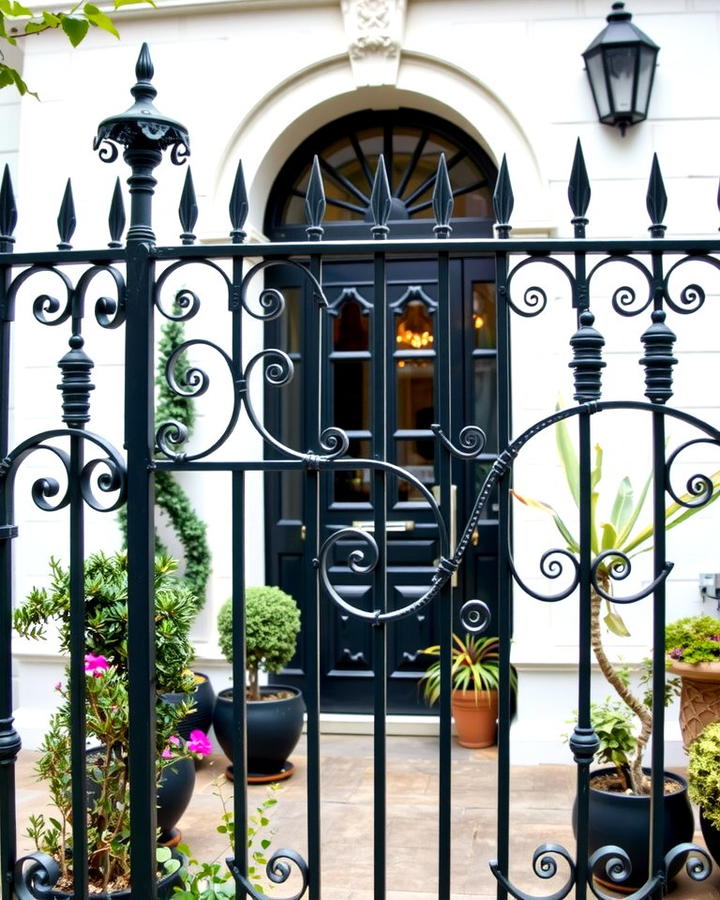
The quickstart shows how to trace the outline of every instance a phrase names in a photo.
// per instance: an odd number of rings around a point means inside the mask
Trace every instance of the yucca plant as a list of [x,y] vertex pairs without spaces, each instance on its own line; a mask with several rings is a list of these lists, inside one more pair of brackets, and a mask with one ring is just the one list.
[[[495,637],[486,637],[466,633],[465,640],[453,633],[451,684],[453,690],[478,691],[497,690],[499,682],[499,639]],[[440,697],[440,658],[428,667],[420,680],[425,698],[429,705],[435,704]],[[421,651],[427,655],[440,657],[440,645],[434,645]],[[516,690],[516,673],[511,671],[511,689]]]
[[[648,477],[637,496],[629,477],[623,477],[617,487],[607,520],[603,520],[599,512],[600,484],[603,472],[603,449],[596,444],[593,468],[591,474],[591,551],[594,556],[612,550],[631,558],[652,549],[654,532],[652,524],[636,529],[637,522],[645,504],[652,478]],[[623,669],[610,661],[603,645],[601,624],[602,596],[592,588],[591,595],[591,641],[594,654],[602,673],[620,698],[640,722],[640,730],[629,770],[628,789],[637,794],[649,792],[649,780],[642,774],[642,758],[652,733],[652,713],[646,698],[641,699],[633,692]],[[556,427],[557,449],[569,490],[576,506],[580,509],[579,462],[566,422],[561,420]],[[512,490],[515,499],[527,506],[548,513],[565,541],[568,551],[579,557],[580,542],[554,508],[546,502],[528,498]],[[672,502],[664,511],[666,531],[678,525],[718,498],[720,484],[720,470],[712,476],[712,494],[708,502],[700,506],[687,507],[681,502]],[[604,558],[596,568],[597,583],[605,594],[612,595],[611,570],[620,558],[613,554]],[[606,599],[606,613],[602,620],[608,629],[616,635],[627,637],[629,632],[614,604]],[[688,502],[697,501],[697,496],[686,492],[679,500]]]

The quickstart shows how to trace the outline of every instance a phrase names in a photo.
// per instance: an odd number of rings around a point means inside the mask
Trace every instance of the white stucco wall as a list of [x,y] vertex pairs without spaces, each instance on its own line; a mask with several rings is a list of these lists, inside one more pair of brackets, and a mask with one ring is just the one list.
[[[19,208],[17,246],[21,249],[53,247],[57,239],[55,220],[67,176],[72,176],[78,224],[73,244],[92,248],[108,239],[105,222],[115,178],[127,176],[122,161],[105,167],[91,148],[98,121],[127,108],[140,43],[151,44],[158,109],[186,124],[191,134],[191,166],[201,214],[196,230],[200,240],[224,241],[229,231],[227,203],[238,159],[242,158],[251,204],[248,228],[251,238],[260,234],[269,188],[291,149],[320,126],[353,110],[407,106],[433,112],[466,129],[498,163],[506,153],[516,201],[512,221],[515,233],[571,235],[566,191],[577,136],[581,138],[593,189],[588,236],[646,235],[645,195],[653,152],[658,154],[668,194],[668,235],[717,233],[717,150],[720,133],[720,0],[638,0],[630,5],[635,20],[661,47],[649,120],[621,135],[598,124],[580,54],[602,27],[610,5],[604,0],[409,0],[399,23],[401,50],[394,68],[381,60],[351,61],[341,0],[314,3],[288,0],[188,3],[159,1],[158,10],[130,8],[117,15],[123,40],[94,32],[74,51],[55,33],[26,43],[24,76],[43,100],[0,98],[4,127],[0,155],[11,162]],[[515,729],[519,758],[541,744],[543,758],[568,758],[556,742],[572,709],[556,684],[573,685],[577,648],[575,603],[542,604],[517,590],[513,655],[521,675],[520,717]],[[551,411],[559,394],[571,397],[568,341],[575,327],[565,285],[559,283],[541,320],[514,322],[515,426],[517,432]],[[713,421],[718,421],[717,278],[703,312],[687,321],[671,315],[680,357],[676,402]],[[27,304],[18,306],[17,338],[40,343],[47,366],[26,368],[17,382],[15,438],[19,440],[46,422],[59,422],[56,361],[65,351],[62,335],[31,324]],[[229,592],[228,483],[217,475],[211,488],[187,482],[199,512],[208,523],[214,569],[208,606],[196,625],[198,656],[206,668],[217,664],[213,616]],[[714,509],[670,537],[676,566],[669,584],[670,617],[701,610],[696,575],[717,569],[713,540],[718,518]],[[21,539],[15,542],[18,596],[45,578],[47,553],[65,553],[64,513],[49,515],[35,511],[26,488],[17,490]],[[122,359],[122,335],[91,329],[97,401],[91,428],[121,443],[118,414],[123,399],[117,375]],[[607,396],[625,395],[629,383],[640,400],[642,389],[638,337],[648,320],[620,329],[608,301],[600,300],[597,325],[607,337]],[[568,508],[551,436],[539,437],[517,465],[516,486],[524,493]],[[647,472],[647,447],[638,442],[636,422],[625,419],[600,436],[607,453],[608,485],[628,471],[639,484]],[[164,161],[158,172],[155,227],[159,242],[173,242],[181,230],[175,214],[185,172]],[[541,515],[517,515],[516,556],[530,584],[537,584],[537,559],[555,535]],[[263,581],[262,529],[256,526],[263,493],[259,477],[251,481],[253,517],[247,545],[248,581]],[[627,612],[633,637],[617,648],[632,663],[648,652],[647,606]],[[92,516],[88,528],[88,550],[117,548],[120,539],[112,516]],[[198,442],[214,431],[222,401],[214,394],[213,406],[199,404]],[[18,644],[18,670],[39,672],[38,647]],[[210,328],[217,292],[209,279],[203,334]],[[39,681],[18,695],[19,706],[31,715]],[[39,462],[22,474],[26,485],[44,469]],[[259,332],[249,331],[247,347],[258,346]],[[609,448],[619,435],[624,438],[614,455]],[[718,460],[701,459],[714,472]]]

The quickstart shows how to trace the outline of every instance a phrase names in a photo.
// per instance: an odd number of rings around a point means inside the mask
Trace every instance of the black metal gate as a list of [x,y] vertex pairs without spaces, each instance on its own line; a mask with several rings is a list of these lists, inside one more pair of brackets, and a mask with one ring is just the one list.
[[[509,881],[512,582],[516,580],[541,603],[574,596],[579,613],[578,640],[577,722],[569,741],[577,767],[577,842],[572,850],[555,844],[550,833],[531,862],[539,878],[555,877],[561,860],[567,873],[550,898],[605,896],[589,875],[599,858],[607,862],[610,881],[622,880],[625,851],[613,846],[588,854],[588,771],[598,741],[590,723],[591,595],[628,603],[650,598],[654,628],[652,772],[663,772],[664,641],[666,560],[664,507],[667,494],[688,508],[706,503],[714,491],[710,477],[696,474],[689,481],[690,500],[672,488],[672,468],[680,452],[703,443],[720,444],[720,431],[688,413],[671,407],[675,337],[665,318],[697,312],[706,302],[706,288],[683,280],[683,268],[720,270],[718,240],[664,239],[665,190],[655,161],[649,187],[650,239],[595,240],[584,237],[590,188],[579,145],[568,190],[576,237],[569,240],[511,240],[513,193],[504,161],[495,191],[496,239],[452,239],[452,195],[444,159],[440,159],[434,196],[435,236],[421,241],[393,241],[389,232],[390,194],[383,163],[375,173],[369,241],[323,242],[324,197],[320,168],[315,166],[307,195],[307,242],[244,245],[247,201],[240,167],[230,202],[231,244],[210,247],[193,245],[197,211],[189,172],[180,207],[182,245],[158,246],[150,223],[155,171],[166,148],[178,165],[189,153],[187,131],[155,110],[150,56],[145,46],[138,61],[133,108],[101,123],[95,143],[104,162],[113,162],[122,145],[132,201],[125,246],[120,242],[125,222],[119,191],[112,204],[110,248],[78,252],[69,246],[75,219],[69,190],[59,217],[60,250],[32,255],[14,251],[15,204],[7,170],[0,195],[0,579],[0,851],[2,900],[49,896],[53,862],[40,856],[17,860],[14,767],[21,743],[12,718],[12,542],[33,537],[19,534],[14,514],[14,479],[25,458],[49,447],[66,470],[67,485],[39,478],[32,488],[39,509],[68,507],[70,526],[73,847],[86,844],[84,548],[84,507],[112,511],[127,503],[129,572],[130,735],[132,896],[138,900],[156,897],[155,694],[153,595],[153,474],[162,471],[227,474],[232,498],[233,596],[244,596],[245,475],[270,470],[303,473],[306,501],[302,572],[307,603],[302,628],[307,711],[307,860],[291,850],[276,853],[270,862],[280,883],[299,870],[302,886],[294,895],[321,898],[321,809],[319,703],[319,626],[322,609],[331,603],[366,627],[374,674],[374,884],[362,886],[380,900],[386,893],[386,677],[388,640],[395,623],[432,605],[439,624],[443,674],[440,701],[437,897],[449,899],[452,887],[450,654],[453,625],[453,577],[491,498],[497,498],[500,534],[496,627],[500,637],[500,694],[497,793],[497,860],[488,861],[498,883],[497,898],[530,896]],[[394,335],[391,305],[385,302],[389,261],[411,255],[433,260],[437,282],[435,473],[439,502],[422,480],[388,460],[389,343]],[[615,546],[598,553],[591,547],[592,431],[599,414],[620,410],[646,415],[651,436],[654,543],[650,586],[626,598],[610,594],[597,569],[612,556],[611,577],[625,575],[630,559]],[[546,578],[569,575],[564,588],[545,594],[522,582],[512,554],[510,492],[513,463],[528,442],[562,420],[577,430],[580,550],[549,549],[539,567]],[[348,435],[323,416],[321,366],[327,307],[322,263],[336,258],[365,260],[371,267],[375,308],[369,331],[371,376],[370,453],[362,459],[348,457]],[[157,315],[190,321],[207,301],[225,321],[226,344],[197,339],[217,355],[232,384],[232,404],[207,447],[185,450],[183,423],[153,420],[153,340]],[[493,259],[497,289],[497,362],[499,409],[497,423],[456,421],[451,400],[454,386],[449,322],[452,259]],[[511,426],[511,321],[541,316],[551,303],[549,291],[532,280],[517,288],[534,265],[561,277],[556,302],[573,317],[568,355],[575,405],[561,408],[515,435]],[[15,302],[21,287],[48,273],[59,280],[64,297],[37,296],[32,311],[39,324],[67,327],[70,348],[60,361],[63,421],[10,446],[9,415],[13,321],[28,312]],[[279,392],[293,377],[292,359],[283,347],[261,350],[248,360],[243,355],[244,322],[278,320],[287,312],[281,293],[261,290],[265,272],[288,267],[309,286],[313,305],[305,321],[317,349],[303,363],[303,414],[308,446],[288,447],[269,431],[254,407],[254,386],[263,380]],[[126,330],[124,454],[85,427],[91,419],[91,360],[82,334],[93,280],[102,273],[114,283],[117,295],[97,301],[92,312],[100,327]],[[391,602],[387,588],[389,497],[401,482],[427,503],[440,555],[426,588],[407,602]],[[641,278],[642,292],[624,282],[600,297],[604,312],[646,321],[639,361],[645,372],[644,399],[602,399],[603,341],[591,310],[592,280],[621,263]],[[368,472],[371,528],[342,528],[326,535],[321,514],[323,487],[336,472]],[[670,859],[693,851],[693,878],[708,874],[700,851],[684,844],[667,853],[662,847],[662,778],[652,777],[651,858],[647,881],[633,897],[661,897]],[[451,488],[459,466],[470,472],[483,452],[488,428],[495,428],[500,453],[483,480],[467,522],[451,522]],[[225,452],[243,414],[273,452],[271,460]],[[235,828],[244,835],[248,824],[247,798],[243,788],[244,728],[235,734]],[[180,269],[188,279],[194,266],[215,281],[207,296],[184,286],[168,301],[165,290]],[[207,373],[194,368],[179,382],[170,366],[167,378],[177,391],[199,396],[211,387]],[[243,840],[230,864],[239,896],[259,896],[247,879],[248,861]],[[244,604],[236,603],[234,683],[244,683]],[[470,632],[482,632],[490,615],[485,602],[471,599],[458,614]],[[680,421],[695,434],[672,452],[666,448],[666,420]],[[339,567],[369,590],[339,592],[333,573]],[[87,869],[75,861],[75,897],[87,896]],[[245,698],[235,691],[235,716],[244,723]]]

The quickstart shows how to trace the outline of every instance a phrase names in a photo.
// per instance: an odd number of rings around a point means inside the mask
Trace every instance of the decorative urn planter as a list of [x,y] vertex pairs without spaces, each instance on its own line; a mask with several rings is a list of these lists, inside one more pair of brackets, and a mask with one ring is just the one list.
[[[294,767],[289,758],[301,735],[304,722],[305,705],[301,692],[296,688],[285,685],[262,686],[261,694],[287,694],[281,698],[247,702],[247,769],[249,782],[270,782],[284,779],[291,775]],[[233,762],[233,688],[228,688],[218,693],[213,723],[216,736],[225,755]],[[232,778],[232,767],[228,768],[228,776]]]
[[670,667],[670,672],[681,677],[682,683],[679,718],[684,748],[687,750],[706,725],[720,720],[720,662],[706,662],[690,664],[674,660]]

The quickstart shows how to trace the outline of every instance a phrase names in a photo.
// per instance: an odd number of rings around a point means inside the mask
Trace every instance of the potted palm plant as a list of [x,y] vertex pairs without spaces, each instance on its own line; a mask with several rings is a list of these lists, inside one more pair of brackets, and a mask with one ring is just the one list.
[[720,720],[720,620],[712,616],[707,615],[682,618],[666,626],[665,644],[670,664],[670,671],[682,679],[679,718],[684,747],[688,750],[706,725]]
[[[289,757],[302,732],[305,707],[301,692],[296,688],[284,685],[260,685],[260,672],[277,674],[287,665],[295,653],[297,637],[300,629],[300,611],[294,598],[276,586],[248,587],[245,592],[245,626],[247,725],[247,777],[250,782],[270,782],[289,777],[294,769]],[[233,733],[236,726],[233,713],[233,687],[218,692],[213,721],[216,736],[226,756],[233,762]],[[233,600],[229,597],[218,614],[219,647],[229,663],[233,661]],[[232,778],[233,770],[231,765],[226,773]]]
[[[94,745],[87,753],[88,803],[88,864],[91,888],[97,898],[130,896],[129,793],[129,660],[127,642],[127,555],[121,552],[110,557],[98,552],[87,559],[84,571],[86,622],[86,734]],[[180,692],[187,699],[180,703],[166,703],[158,693],[156,765],[159,804],[158,821],[169,841],[177,836],[170,833],[191,797],[195,774],[191,751],[206,753],[211,749],[204,734],[185,745],[176,735],[179,722],[192,705],[193,680],[187,678],[188,666],[193,654],[188,632],[195,613],[196,599],[173,575],[176,561],[161,555],[155,559],[156,669],[158,690]],[[70,691],[67,679],[55,686],[63,701],[50,722],[37,765],[38,778],[48,784],[56,815],[35,815],[29,832],[39,851],[54,860],[59,876],[48,897],[68,897],[73,888],[73,866],[70,746]],[[21,636],[43,640],[48,622],[57,622],[61,651],[70,651],[70,572],[51,558],[51,588],[35,588],[14,613],[14,627]],[[165,873],[158,894],[170,897],[177,872]],[[177,804],[177,791],[182,795],[182,803]]]
[[[497,637],[488,637],[467,633],[464,638],[453,633],[451,676],[451,706],[458,743],[464,747],[479,748],[495,744],[497,726],[499,670],[499,641]],[[440,695],[441,676],[440,649],[438,644],[420,651],[430,656],[438,657],[427,669],[420,679],[425,698],[429,705],[436,703]],[[514,692],[517,686],[516,672],[511,670],[511,685]]]
[[[625,667],[611,661],[603,642],[603,627],[620,637],[630,635],[616,606],[607,598],[612,596],[612,564],[619,558],[611,553],[604,557],[599,555],[606,551],[615,551],[627,558],[652,549],[653,525],[638,528],[637,523],[650,487],[651,479],[647,480],[637,496],[629,477],[621,478],[605,520],[601,519],[599,493],[603,469],[603,450],[596,445],[591,481],[593,488],[591,532],[592,553],[600,557],[595,567],[597,582],[605,597],[593,588],[591,592],[591,646],[600,670],[619,701],[616,710],[626,710],[630,739],[622,753],[623,764],[605,755],[605,762],[610,761],[616,777],[607,779],[607,772],[593,773],[590,783],[590,828],[602,819],[608,823],[610,831],[595,831],[591,838],[590,852],[610,844],[628,845],[648,845],[650,780],[643,766],[643,756],[652,734],[653,719],[647,692],[644,697],[632,686]],[[686,788],[672,773],[665,773],[666,795],[666,821],[676,816],[683,824],[679,832],[666,835],[666,850],[692,838],[693,828]],[[636,819],[641,832],[639,839],[631,838],[624,827],[622,838],[617,835],[617,821],[629,821],[618,809],[606,818],[597,809],[599,795],[613,792],[621,804],[641,798],[645,803],[645,812]],[[579,509],[579,462],[565,422],[561,421],[555,428],[558,453],[571,496]],[[555,509],[546,502],[527,498],[513,490],[514,498],[521,503],[549,514],[571,553],[579,557],[580,543]],[[700,507],[674,502],[665,509],[666,530],[676,526],[695,514]],[[631,857],[633,876],[623,883],[623,889],[642,886],[646,877],[647,867],[642,860]],[[680,815],[667,808],[667,797],[679,794],[685,811]],[[710,502],[717,499],[720,476],[719,472],[712,477],[713,491]],[[681,501],[697,500],[693,495],[687,494]]]

